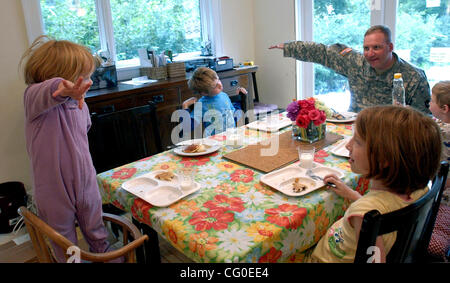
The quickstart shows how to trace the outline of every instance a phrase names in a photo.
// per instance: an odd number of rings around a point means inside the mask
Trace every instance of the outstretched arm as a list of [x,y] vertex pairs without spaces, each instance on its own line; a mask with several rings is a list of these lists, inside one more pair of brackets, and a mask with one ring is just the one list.
[[269,49],[284,49],[284,43],[280,43],[282,44],[273,45],[268,48]]
[[58,86],[57,90],[51,95],[54,97],[60,96],[63,97],[70,97],[75,100],[79,100],[79,108],[82,109],[82,107],[84,100],[85,93],[86,93],[92,84],[92,80],[86,80],[82,77],[79,77],[75,83],[73,83],[67,80],[62,80]]

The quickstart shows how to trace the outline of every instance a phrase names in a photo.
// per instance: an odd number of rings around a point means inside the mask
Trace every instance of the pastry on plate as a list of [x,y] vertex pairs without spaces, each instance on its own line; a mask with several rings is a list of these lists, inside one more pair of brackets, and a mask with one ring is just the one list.
[[308,186],[307,185],[300,182],[299,178],[295,178],[293,185],[293,192],[298,193],[308,189]]
[[170,171],[166,171],[159,173],[156,175],[155,176],[156,179],[164,181],[171,181],[174,177],[175,175]]
[[205,152],[210,146],[203,144],[193,144],[186,146],[183,150],[183,152],[188,153],[198,153]]

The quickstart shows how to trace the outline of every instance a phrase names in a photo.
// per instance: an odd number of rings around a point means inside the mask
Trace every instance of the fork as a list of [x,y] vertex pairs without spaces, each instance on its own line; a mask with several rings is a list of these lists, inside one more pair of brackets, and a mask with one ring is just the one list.
[[[306,175],[307,175],[313,179],[316,180],[321,181],[325,183],[322,177],[319,176],[313,173],[311,169],[308,169],[306,173]],[[334,183],[328,182],[325,184],[331,187],[336,188],[336,185]]]

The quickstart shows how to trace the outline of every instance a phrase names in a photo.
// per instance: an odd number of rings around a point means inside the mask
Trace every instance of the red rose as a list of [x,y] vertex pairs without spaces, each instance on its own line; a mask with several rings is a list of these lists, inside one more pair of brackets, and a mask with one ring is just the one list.
[[318,119],[316,120],[314,120],[314,124],[317,126],[325,122],[326,120],[326,115],[324,111],[320,111],[320,115]]
[[299,113],[299,115],[308,115],[309,114],[309,110],[305,109],[301,109]]
[[310,119],[314,121],[319,119],[321,114],[319,110],[315,109],[314,109],[310,111],[309,110],[308,116]]
[[306,115],[299,115],[296,120],[296,122],[297,126],[298,126],[302,128],[307,128],[310,122],[310,118]]
[[299,103],[300,109],[302,109],[311,110],[315,108],[314,103],[314,101],[308,100],[301,100],[297,103]]

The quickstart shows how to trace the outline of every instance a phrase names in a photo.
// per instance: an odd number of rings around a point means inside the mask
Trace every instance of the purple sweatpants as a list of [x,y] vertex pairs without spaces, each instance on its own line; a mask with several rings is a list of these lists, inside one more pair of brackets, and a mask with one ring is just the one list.
[[[102,204],[96,177],[96,172],[90,155],[87,134],[91,124],[88,108],[85,102],[82,109],[78,109],[78,102],[68,97],[64,98],[60,97],[53,98],[51,94],[56,90],[62,78],[55,78],[39,83],[31,85],[24,92],[25,124],[27,150],[32,164],[34,187],[34,197],[39,217],[61,234],[77,245],[77,238],[75,224],[77,222],[92,252],[105,252],[108,248],[109,244],[107,240],[108,233],[102,221]],[[58,247],[53,245],[58,262],[65,262],[65,251]]]

